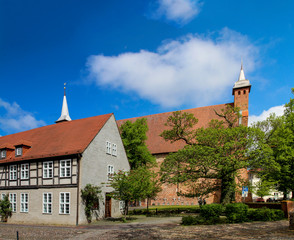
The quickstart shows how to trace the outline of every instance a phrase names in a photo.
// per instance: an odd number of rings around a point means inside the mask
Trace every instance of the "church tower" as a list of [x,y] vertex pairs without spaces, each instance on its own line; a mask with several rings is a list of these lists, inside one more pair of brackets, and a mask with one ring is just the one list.
[[65,88],[66,82],[64,85],[64,93],[63,102],[61,114],[60,118],[55,122],[57,123],[65,121],[71,121],[71,119],[69,115],[68,107],[66,97],[66,86]]
[[249,81],[249,80],[246,79],[245,76],[243,68],[243,64],[241,62],[241,68],[239,78],[238,80],[234,85],[232,94],[234,95],[234,107],[239,107],[242,115],[242,117],[239,122],[239,124],[242,124],[246,126],[248,125],[248,112],[249,94],[251,89],[251,85]]

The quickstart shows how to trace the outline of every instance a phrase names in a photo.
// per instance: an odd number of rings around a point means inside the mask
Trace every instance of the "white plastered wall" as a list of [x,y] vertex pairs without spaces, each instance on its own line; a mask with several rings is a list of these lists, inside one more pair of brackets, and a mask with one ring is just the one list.
[[[100,131],[89,145],[82,155],[80,163],[80,190],[84,188],[88,183],[98,186],[102,186],[102,195],[104,199],[100,203],[100,207],[99,218],[103,218],[105,213],[105,193],[111,192],[114,190],[107,183],[107,166],[110,165],[114,166],[114,172],[117,172],[118,170],[129,171],[130,168],[117,125],[113,114]],[[121,215],[119,207],[119,201],[112,199],[111,202],[111,217],[117,217]],[[106,153],[106,140],[117,145],[117,157]],[[86,218],[84,212],[84,207],[82,203],[80,197],[79,212],[79,224],[86,223]]]

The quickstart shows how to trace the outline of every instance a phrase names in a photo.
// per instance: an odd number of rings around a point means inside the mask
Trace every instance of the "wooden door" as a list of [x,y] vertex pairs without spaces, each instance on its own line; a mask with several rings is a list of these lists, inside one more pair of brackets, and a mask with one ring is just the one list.
[[105,218],[110,217],[111,217],[111,197],[107,196],[106,195],[105,210]]

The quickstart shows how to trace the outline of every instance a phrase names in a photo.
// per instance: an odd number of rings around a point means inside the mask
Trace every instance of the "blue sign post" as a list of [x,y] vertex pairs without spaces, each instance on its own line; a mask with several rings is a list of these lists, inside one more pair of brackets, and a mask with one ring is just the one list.
[[248,197],[248,186],[243,186],[242,189],[242,197],[245,197],[243,198]]

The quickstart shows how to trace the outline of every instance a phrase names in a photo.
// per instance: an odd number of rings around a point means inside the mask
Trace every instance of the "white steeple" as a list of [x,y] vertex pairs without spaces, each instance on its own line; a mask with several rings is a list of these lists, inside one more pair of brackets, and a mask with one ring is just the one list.
[[233,95],[234,93],[234,89],[242,88],[247,87],[251,87],[251,85],[249,81],[249,80],[246,79],[245,76],[243,68],[243,62],[241,62],[241,68],[238,81],[236,82],[235,83],[233,89]]
[[66,97],[66,83],[64,83],[64,93],[63,102],[61,114],[60,118],[56,121],[56,123],[66,121],[71,121],[71,119],[69,115],[68,107]]

